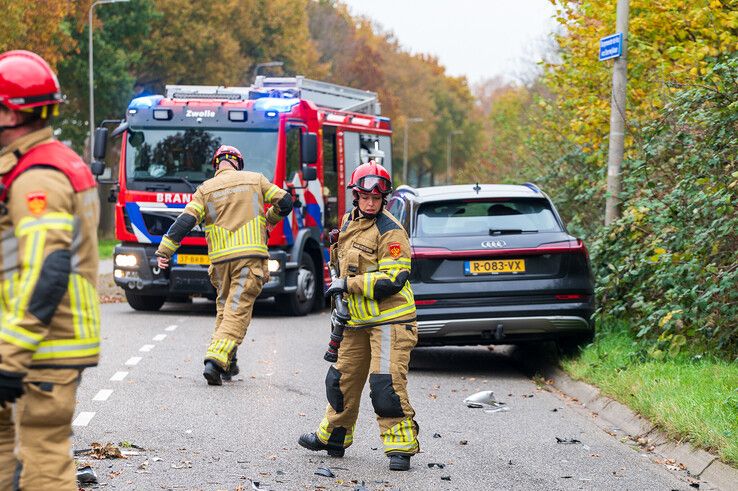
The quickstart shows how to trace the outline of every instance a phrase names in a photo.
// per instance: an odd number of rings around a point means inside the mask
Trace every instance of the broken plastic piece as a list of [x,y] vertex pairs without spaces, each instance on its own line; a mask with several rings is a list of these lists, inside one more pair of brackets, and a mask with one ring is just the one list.
[[331,478],[335,477],[335,474],[329,469],[331,468],[323,467],[319,467],[315,472],[314,474],[317,475]]
[[369,491],[369,489],[365,486],[365,482],[363,480],[362,483],[354,488],[353,491]]
[[559,444],[577,444],[582,442],[578,440],[573,438],[564,438],[556,437],[556,442]]
[[441,438],[441,435],[438,433],[434,433],[433,436],[433,438]]
[[98,480],[96,475],[93,469],[89,466],[85,466],[77,470],[76,476],[77,480],[80,484],[97,484]]
[[441,476],[441,480],[449,481],[451,480],[451,476],[450,475],[448,476]]
[[445,464],[441,463],[428,463],[428,468],[438,467],[439,469],[443,469],[445,466]]
[[463,402],[470,408],[483,408],[486,413],[492,413],[505,411],[509,411],[509,407],[504,403],[496,400],[493,391],[480,391],[466,398]]

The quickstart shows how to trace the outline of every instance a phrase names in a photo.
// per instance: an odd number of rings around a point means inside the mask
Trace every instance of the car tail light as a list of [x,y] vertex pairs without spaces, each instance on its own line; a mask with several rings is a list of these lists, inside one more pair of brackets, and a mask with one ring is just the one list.
[[558,294],[556,295],[555,296],[556,300],[580,300],[585,299],[586,296],[582,294]]
[[431,299],[429,300],[415,300],[416,307],[417,306],[423,306],[432,305],[438,302],[436,301],[438,300]]

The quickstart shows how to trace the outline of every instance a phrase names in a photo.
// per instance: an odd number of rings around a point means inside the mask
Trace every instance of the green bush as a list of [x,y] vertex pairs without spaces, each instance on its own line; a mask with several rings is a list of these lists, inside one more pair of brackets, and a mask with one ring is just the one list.
[[677,88],[672,101],[662,112],[661,118],[638,135],[637,158],[625,163],[623,185],[623,213],[621,219],[607,228],[599,229],[591,243],[591,251],[596,274],[600,316],[626,320],[637,337],[652,343],[650,355],[656,358],[677,355],[680,351],[711,352],[730,358],[738,357],[738,70],[738,59],[730,57],[716,62],[712,71],[694,86]]

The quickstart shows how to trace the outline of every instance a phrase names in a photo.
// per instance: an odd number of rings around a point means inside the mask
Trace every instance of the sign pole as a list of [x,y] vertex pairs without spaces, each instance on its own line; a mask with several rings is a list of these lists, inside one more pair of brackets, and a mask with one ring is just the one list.
[[614,60],[613,75],[608,161],[606,211],[605,212],[605,226],[620,218],[621,167],[624,153],[625,126],[626,122],[626,97],[627,75],[627,48],[629,13],[629,0],[617,0],[617,13],[616,28],[618,33],[622,34],[621,55]]

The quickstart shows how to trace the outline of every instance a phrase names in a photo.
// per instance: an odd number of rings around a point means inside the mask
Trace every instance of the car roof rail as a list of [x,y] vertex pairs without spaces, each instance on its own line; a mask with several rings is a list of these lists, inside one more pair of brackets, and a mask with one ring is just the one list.
[[542,192],[538,186],[531,182],[526,182],[522,184],[523,186],[527,187],[536,193],[542,194]]
[[411,186],[404,184],[399,186],[394,190],[397,192],[405,192],[415,195],[413,196],[418,196],[418,194],[416,190]]

